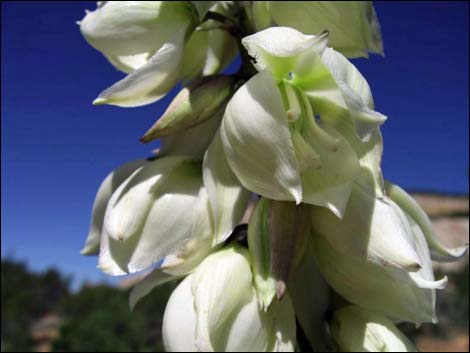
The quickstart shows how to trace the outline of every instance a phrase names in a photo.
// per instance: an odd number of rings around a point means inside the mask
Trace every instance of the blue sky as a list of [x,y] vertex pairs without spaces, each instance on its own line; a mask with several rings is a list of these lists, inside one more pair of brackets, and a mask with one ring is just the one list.
[[[96,259],[78,255],[88,230],[91,207],[98,185],[108,172],[127,161],[144,156],[156,145],[144,146],[137,140],[162,112],[171,99],[172,94],[156,104],[132,109],[104,106],[95,107],[90,104],[100,91],[122,77],[99,53],[85,43],[75,22],[83,17],[85,8],[94,9],[96,2],[11,2],[1,2],[2,49],[1,54],[2,121],[1,138],[2,155],[1,168],[2,183],[1,206],[2,257],[8,254],[27,261],[32,268],[39,270],[55,266],[74,276],[78,283],[85,279],[100,280],[107,278],[96,269]],[[427,189],[455,193],[468,193],[468,127],[469,33],[468,2],[375,2],[382,28],[386,56],[353,60],[372,87],[377,109],[389,117],[383,128],[385,143],[383,166],[385,177],[409,189]]]

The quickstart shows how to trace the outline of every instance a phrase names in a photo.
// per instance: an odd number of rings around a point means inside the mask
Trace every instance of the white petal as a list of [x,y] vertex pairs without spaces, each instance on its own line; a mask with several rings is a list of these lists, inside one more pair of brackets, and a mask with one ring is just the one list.
[[180,67],[183,55],[184,32],[175,33],[174,39],[170,42],[166,43],[150,58],[146,64],[102,92],[94,102],[94,104],[109,104],[124,107],[131,107],[140,106],[152,103],[158,100],[168,93],[176,83],[180,80],[181,72]]
[[[145,269],[165,258],[162,267],[165,271],[180,274],[189,271],[209,252],[212,241],[212,231],[208,198],[202,189],[202,178],[199,165],[188,162],[181,163],[181,158],[172,157],[159,159],[148,164],[147,168],[140,174],[135,174],[115,193],[110,201],[107,212],[111,224],[104,229],[113,229],[114,233],[112,238],[103,233],[100,266],[103,271],[115,275],[125,272],[134,273]],[[172,164],[174,169],[165,172],[165,168]],[[115,240],[120,233],[125,240]],[[157,178],[157,181],[152,183],[152,178]],[[176,213],[184,217],[175,217]]]
[[295,83],[302,88],[312,101],[313,106],[316,114],[320,114],[323,118],[331,123],[338,124],[343,120],[347,120],[351,119],[358,135],[363,141],[367,141],[374,130],[386,121],[386,116],[373,110],[373,102],[369,87],[366,81],[358,71],[344,56],[330,48],[326,48],[321,58],[321,63],[316,62],[316,65],[311,67],[311,72],[309,76],[299,77]]
[[263,71],[253,77],[236,92],[227,106],[221,128],[221,135],[224,148],[230,166],[242,184],[249,190],[267,197],[278,200],[294,200],[299,203],[302,197],[301,185],[298,165],[288,126],[281,95],[269,71]]
[[193,296],[191,290],[191,284],[193,276],[191,275],[186,278],[173,292],[168,301],[163,318],[162,333],[163,344],[166,352],[195,352],[199,351],[195,343],[196,329],[196,314],[194,308]]
[[144,1],[109,1],[103,6],[99,6],[97,10],[88,13],[80,23],[80,29],[88,43],[104,54],[117,68],[126,72],[131,72],[141,65],[137,65],[135,58],[139,58],[139,64],[143,64],[140,59],[149,53],[154,53],[166,43],[170,41],[175,32],[182,30],[184,33],[194,20],[194,10],[182,2]]
[[126,164],[115,170],[104,179],[99,188],[94,201],[92,212],[92,219],[87,239],[84,247],[81,251],[81,255],[92,255],[98,253],[100,245],[100,238],[103,225],[106,208],[109,200],[114,192],[134,171],[146,162],[143,160],[138,160]]
[[243,38],[242,43],[247,50],[249,55],[255,59],[254,66],[260,71],[268,68],[278,80],[287,77],[290,72],[294,71],[297,66],[299,60],[302,61],[302,54],[307,54],[313,52],[320,56],[326,47],[327,39],[327,35],[321,35],[317,36],[311,35],[305,35],[289,27],[272,27]]
[[223,327],[229,324],[230,317],[238,312],[252,300],[253,295],[251,270],[246,250],[232,246],[211,255],[204,260],[196,270],[192,282],[192,290],[197,318],[196,333],[196,344],[201,351],[217,351],[217,343],[222,344],[217,339],[229,330],[231,326]]
[[399,331],[393,323],[385,317],[370,311],[365,310],[355,306],[347,306],[335,312],[331,326],[331,332],[341,351],[356,352],[376,352],[380,351],[393,352],[415,352],[416,350],[412,343]]
[[152,57],[155,52],[151,52],[147,53],[137,54],[133,55],[121,56],[106,55],[106,58],[119,70],[129,74],[133,72],[141,67],[146,64],[148,60]]
[[167,174],[171,173],[174,168],[183,163],[185,159],[174,157],[162,159],[148,163],[134,172],[125,182],[121,184],[110,199],[105,217],[105,226],[109,235],[116,240],[123,241],[130,238],[138,233],[141,229],[156,196],[155,189]]
[[338,217],[342,217],[352,190],[354,180],[359,173],[359,162],[355,152],[350,145],[334,128],[325,125],[320,128],[336,141],[335,146],[333,150],[320,141],[317,136],[311,134],[308,138],[308,142],[318,154],[321,162],[321,166],[313,166],[304,171],[301,175],[302,180],[303,198],[303,202],[328,208]]
[[291,27],[307,34],[315,34],[325,30],[330,30],[330,36],[329,42],[331,46],[350,57],[367,56],[368,51],[381,54],[383,53],[382,43],[379,23],[371,2],[361,1],[338,2],[332,1],[328,2],[324,1],[270,1],[270,12],[273,19],[278,25]]
[[313,242],[316,257],[321,272],[331,287],[343,297],[352,303],[364,308],[381,313],[396,321],[409,321],[418,324],[425,322],[435,322],[434,304],[431,294],[433,290],[419,288],[409,283],[396,278],[389,273],[386,268],[356,257],[346,255],[335,250],[324,237],[314,233]]
[[312,208],[312,227],[328,241],[337,251],[382,265],[395,267],[412,271],[418,270],[422,265],[412,241],[407,233],[411,232],[407,223],[403,222],[399,214],[400,210],[393,207],[390,200],[376,198],[363,191],[360,187],[356,186],[353,191],[345,213],[343,219],[339,219],[330,213],[321,208]]
[[218,243],[225,241],[234,229],[240,222],[245,212],[251,193],[242,186],[231,170],[227,162],[221,141],[220,132],[217,132],[205,155],[203,165],[203,177],[204,185],[208,193],[215,226],[215,241]]
[[434,231],[432,223],[426,214],[419,205],[408,193],[398,186],[390,183],[386,183],[386,190],[391,199],[399,205],[403,210],[419,227],[424,234],[428,245],[431,251],[431,256],[434,260],[441,261],[453,261],[464,256],[467,250],[467,246],[451,249],[447,248],[439,241],[437,236]]
[[151,292],[155,287],[173,280],[178,278],[162,271],[157,269],[152,272],[144,278],[132,288],[129,298],[129,304],[132,311],[138,301]]

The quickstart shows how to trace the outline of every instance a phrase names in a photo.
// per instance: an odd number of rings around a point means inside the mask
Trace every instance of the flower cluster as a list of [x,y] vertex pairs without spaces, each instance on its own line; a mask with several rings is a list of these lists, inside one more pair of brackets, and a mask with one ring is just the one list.
[[[161,118],[140,138],[144,143],[161,138],[161,148],[150,158],[130,162],[109,174],[99,188],[93,208],[92,223],[83,254],[98,254],[100,270],[115,276],[147,271],[147,275],[133,288],[130,297],[131,307],[158,285],[168,281],[182,280],[169,299],[163,320],[163,340],[168,351],[296,351],[298,331],[303,333],[308,349],[355,351],[413,351],[414,347],[395,326],[395,322],[436,322],[435,291],[445,286],[446,278],[435,280],[430,259],[449,262],[462,256],[467,248],[449,249],[438,242],[430,221],[418,204],[401,188],[383,180],[381,169],[382,143],[380,128],[387,118],[376,110],[368,83],[347,57],[367,56],[369,52],[382,54],[382,44],[378,19],[370,2],[224,1],[103,1],[78,24],[85,39],[127,76],[103,91],[93,103],[128,107],[140,106],[158,101],[180,81],[184,85]],[[243,62],[239,71],[231,76],[221,72],[239,54]]]

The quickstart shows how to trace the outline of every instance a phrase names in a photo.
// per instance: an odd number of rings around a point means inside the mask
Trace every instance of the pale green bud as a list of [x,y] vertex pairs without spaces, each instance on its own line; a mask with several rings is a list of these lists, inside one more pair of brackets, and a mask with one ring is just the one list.
[[144,135],[141,139],[142,142],[146,142],[175,133],[200,124],[208,119],[213,117],[218,110],[224,105],[231,94],[233,89],[234,79],[229,76],[212,76],[197,81],[182,89],[176,96],[170,104],[165,112],[156,122]]
[[288,279],[292,269],[302,258],[305,245],[310,233],[309,214],[307,205],[296,206],[293,202],[276,201],[262,198],[255,207],[248,226],[248,244],[253,263],[254,282],[260,304],[264,310],[268,309],[275,296],[279,299],[284,296]]
[[331,334],[338,345],[340,351],[347,352],[415,352],[416,350],[412,343],[397,329],[393,322],[381,315],[361,308],[356,306],[349,306],[338,310],[334,313],[331,325]]

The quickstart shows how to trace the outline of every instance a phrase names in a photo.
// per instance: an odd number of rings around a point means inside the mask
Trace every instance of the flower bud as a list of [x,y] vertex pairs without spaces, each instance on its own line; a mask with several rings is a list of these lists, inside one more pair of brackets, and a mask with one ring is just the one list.
[[340,351],[347,352],[415,352],[416,350],[412,343],[397,329],[393,322],[381,315],[361,308],[356,306],[348,306],[336,311],[333,316],[331,327],[331,334],[338,345]]
[[284,296],[288,279],[292,269],[302,257],[304,249],[309,234],[309,214],[307,205],[296,206],[294,202],[283,202],[262,198],[255,207],[248,226],[248,244],[253,263],[254,281],[261,307],[266,311],[276,295],[279,300]]
[[325,30],[330,31],[330,46],[341,52],[348,57],[367,57],[369,52],[383,54],[383,48],[379,22],[371,1],[350,1],[346,2],[324,1],[269,1],[269,11],[275,23],[280,26],[292,27],[306,34],[315,34]]
[[170,104],[165,112],[149,130],[145,134],[141,139],[142,142],[148,142],[155,139],[175,133],[200,124],[213,116],[224,104],[232,93],[234,79],[229,76],[212,76],[200,80],[182,89],[176,96]]
[[283,300],[272,305],[269,311],[265,312],[258,307],[255,290],[252,285],[252,278],[249,257],[245,249],[232,245],[207,257],[198,267],[195,272],[186,278],[175,290],[168,301],[163,320],[163,339],[166,351],[294,351],[295,339],[295,318],[290,299],[286,296]]

